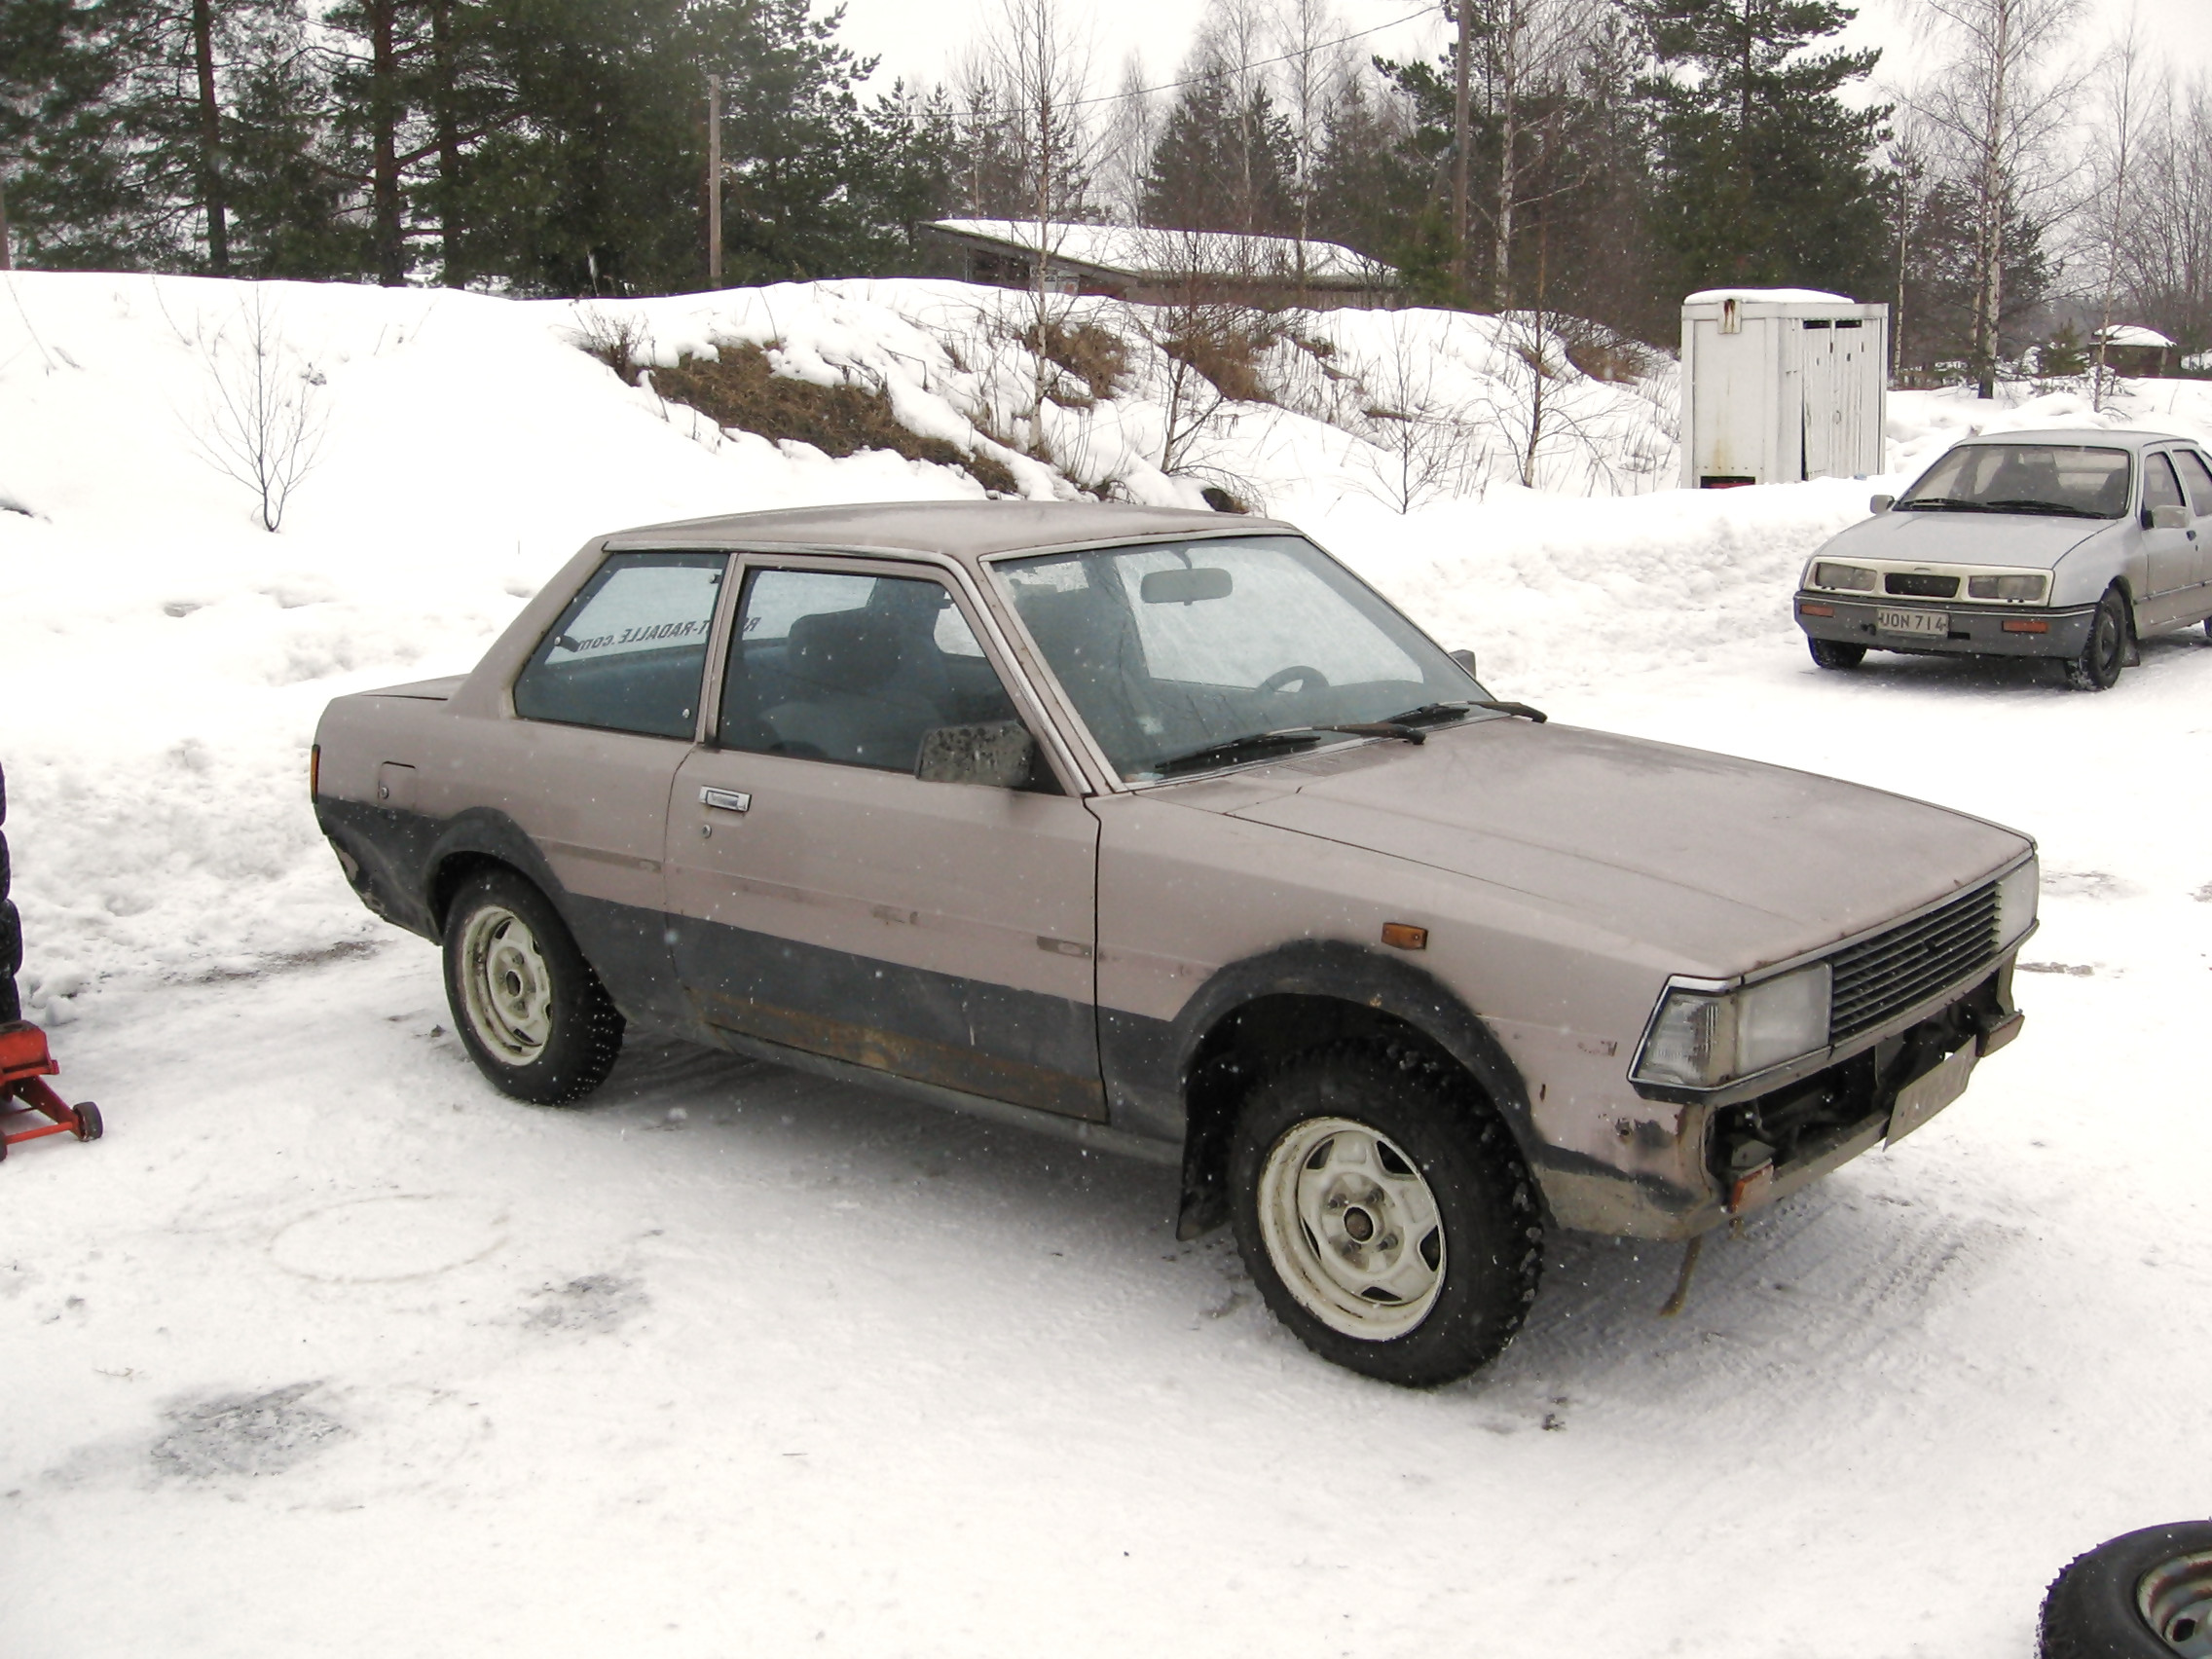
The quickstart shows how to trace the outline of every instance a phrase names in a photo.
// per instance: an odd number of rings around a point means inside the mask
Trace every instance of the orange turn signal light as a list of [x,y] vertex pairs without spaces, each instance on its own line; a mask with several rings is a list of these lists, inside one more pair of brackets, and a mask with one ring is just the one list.
[[2039,618],[2007,618],[2002,623],[2002,630],[2009,633],[2025,634],[2041,634],[2048,632],[2049,625],[2047,620]]
[[1824,616],[1833,616],[1835,608],[1830,605],[1809,602],[1800,602],[1799,608],[1801,614]]
[[319,774],[319,744],[311,746],[310,782],[310,793],[311,801],[318,797]]
[[1382,939],[1385,944],[1398,948],[1417,951],[1425,949],[1429,932],[1423,927],[1394,922],[1382,924]]

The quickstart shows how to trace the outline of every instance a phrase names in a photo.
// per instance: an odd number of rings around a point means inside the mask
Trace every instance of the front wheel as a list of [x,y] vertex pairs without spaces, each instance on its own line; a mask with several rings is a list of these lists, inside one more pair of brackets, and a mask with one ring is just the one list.
[[620,1051],[625,1022],[556,911],[536,887],[511,869],[494,868],[468,878],[452,900],[444,930],[444,963],[449,1004],[464,1046],[481,1072],[503,1093],[535,1104],[567,1104],[585,1096],[605,1080]]
[[1321,1356],[1381,1381],[1430,1387],[1464,1376],[1494,1359],[1518,1330],[1537,1290],[1545,1236],[1531,1177],[1503,1124],[1414,1056],[1345,1046],[1296,1059],[1257,1085],[1245,1102],[1232,1146],[1230,1175],[1235,1232],[1245,1263],[1273,1313]]
[[2146,1529],[2117,1537],[2074,1560],[2052,1583],[2041,1611],[2039,1648],[2043,1659],[2205,1659],[2212,1654],[2212,1521],[2179,1523]]
[[2118,681],[2126,658],[2128,640],[2128,622],[2125,598],[2117,584],[2107,588],[2093,618],[2087,639],[2080,655],[2067,661],[2066,668],[2070,687],[2083,691],[2100,691],[2111,688]]
[[1820,668],[1827,670],[1843,670],[1858,666],[1864,658],[1867,648],[1864,645],[1807,636],[1811,658]]

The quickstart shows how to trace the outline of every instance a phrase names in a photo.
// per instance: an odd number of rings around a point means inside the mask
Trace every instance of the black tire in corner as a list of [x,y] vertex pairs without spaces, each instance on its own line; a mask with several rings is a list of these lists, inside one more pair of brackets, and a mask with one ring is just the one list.
[[2108,587],[2099,605],[2081,654],[2066,661],[2065,667],[2070,687],[2079,691],[2101,691],[2111,688],[2118,681],[2128,654],[2129,627],[2126,600],[2117,583]]
[[2149,1527],[2115,1538],[2078,1557],[2052,1581],[2044,1603],[2039,1627],[2040,1659],[2169,1659],[2212,1653],[2212,1520]]
[[[1518,1331],[1538,1290],[1546,1233],[1533,1180],[1509,1130],[1492,1110],[1419,1053],[1348,1043],[1289,1059],[1255,1085],[1243,1103],[1229,1154],[1233,1224],[1240,1253],[1271,1310],[1315,1352],[1340,1365],[1391,1383],[1426,1388],[1461,1378],[1494,1360]],[[1430,1272],[1424,1288],[1421,1268],[1406,1251],[1418,1251]],[[1421,1294],[1393,1301],[1390,1295],[1410,1287]],[[1361,1285],[1371,1272],[1382,1285]]]
[[1808,644],[1812,659],[1820,668],[1827,670],[1841,670],[1857,667],[1863,659],[1868,649],[1865,645],[1850,642],[1836,641],[1808,636]]
[[450,903],[444,929],[445,981],[456,1029],[480,1071],[501,1092],[535,1105],[567,1105],[581,1099],[605,1081],[620,1052],[625,1021],[551,903],[535,885],[512,869],[494,866],[467,877]]

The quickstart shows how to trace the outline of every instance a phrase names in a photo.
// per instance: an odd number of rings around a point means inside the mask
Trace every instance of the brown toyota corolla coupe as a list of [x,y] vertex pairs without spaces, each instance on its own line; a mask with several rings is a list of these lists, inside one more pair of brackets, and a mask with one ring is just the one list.
[[2036,915],[2037,859],[2024,835],[1938,807],[1785,768],[1559,725],[1484,690],[1472,671],[1287,523],[1116,505],[977,501],[745,514],[633,531],[591,541],[464,677],[336,699],[319,726],[314,808],[350,880],[375,912],[442,944],[457,1029],[496,1088],[546,1105],[577,1101],[604,1080],[632,1025],[854,1080],[1179,1164],[1185,1237],[1227,1220],[1273,1311],[1324,1356],[1395,1382],[1437,1383],[1493,1359],[1526,1317],[1552,1227],[1684,1239],[1787,1194],[1940,1111],[2018,1027],[2010,968]]

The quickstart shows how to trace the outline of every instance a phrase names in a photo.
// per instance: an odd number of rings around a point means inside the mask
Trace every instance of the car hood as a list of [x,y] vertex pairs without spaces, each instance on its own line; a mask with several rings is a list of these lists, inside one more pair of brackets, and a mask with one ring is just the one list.
[[2076,546],[2125,522],[2018,514],[1997,515],[1960,512],[1908,510],[1884,512],[1844,530],[1823,546],[1820,557],[1852,555],[1906,563],[2007,566],[2015,568],[2051,569]]
[[1817,949],[1985,879],[2033,846],[2020,833],[1943,808],[1839,780],[1720,755],[1571,727],[1500,719],[1435,732],[1423,747],[1386,741],[1317,755],[1176,789],[1187,803],[1452,872],[1598,920],[1608,931],[1661,949],[1686,973],[1728,977]]

